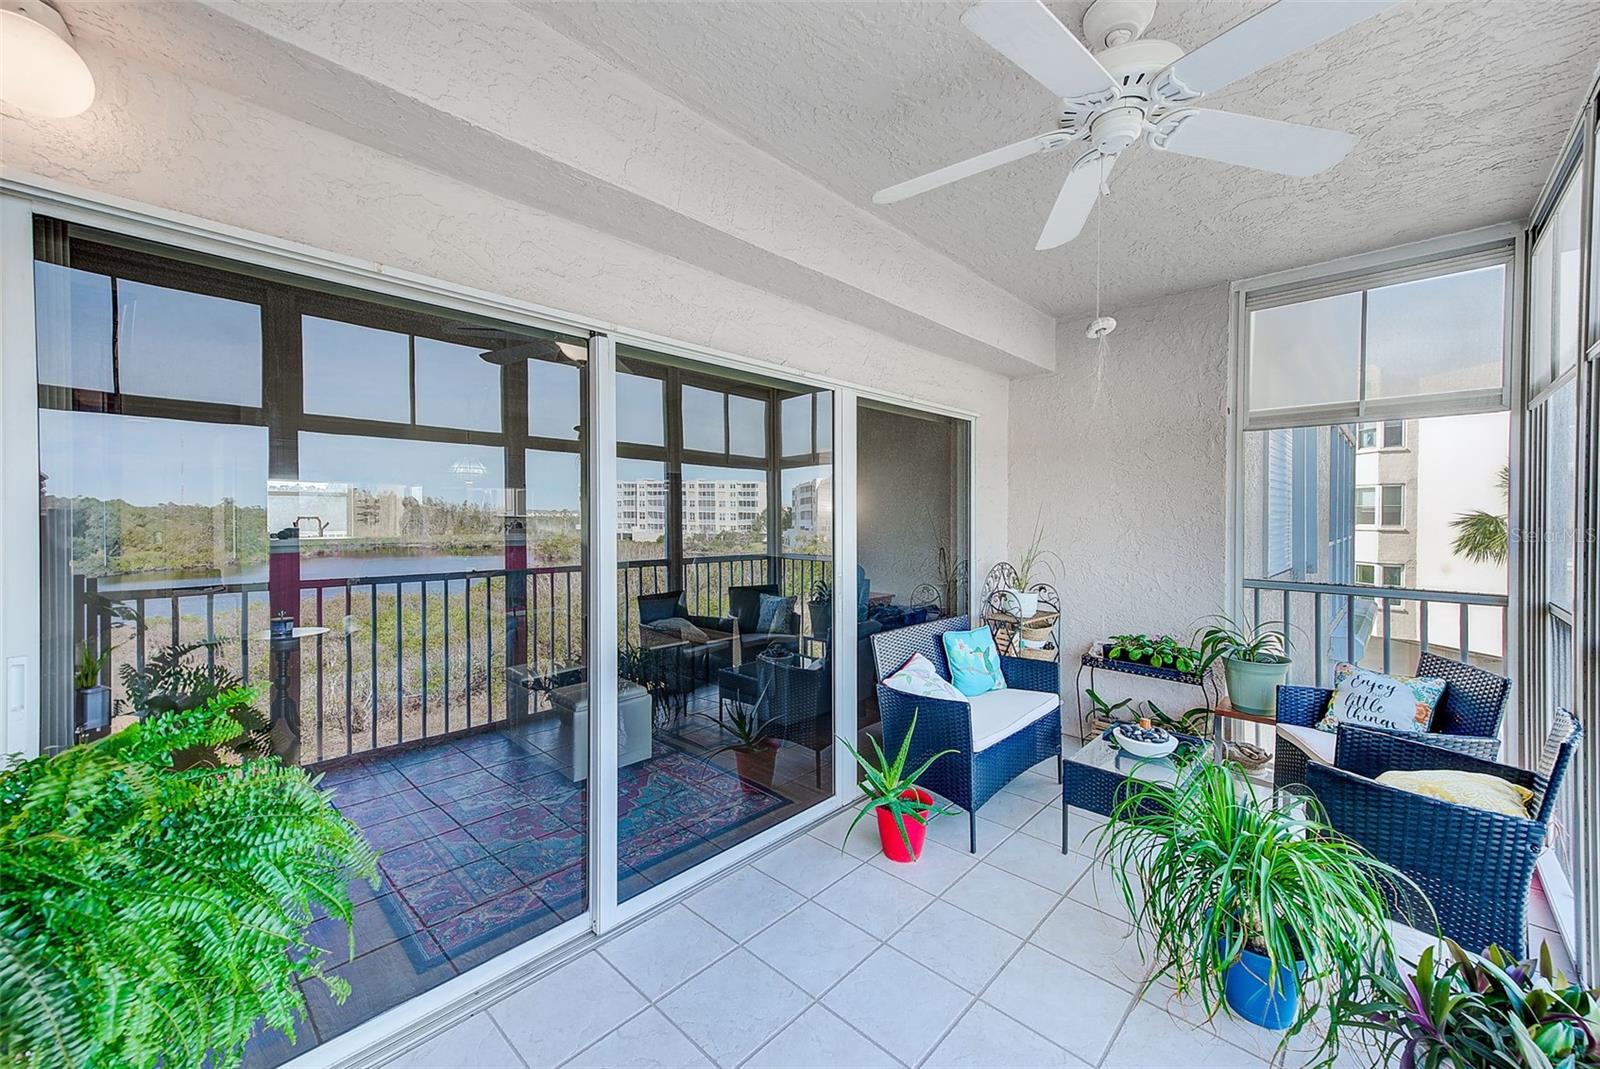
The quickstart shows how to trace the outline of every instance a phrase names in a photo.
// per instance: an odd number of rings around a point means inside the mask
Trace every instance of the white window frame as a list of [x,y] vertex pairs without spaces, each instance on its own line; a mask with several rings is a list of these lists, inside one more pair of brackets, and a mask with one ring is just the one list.
[[[1521,333],[1518,326],[1522,230],[1509,223],[1233,283],[1230,313],[1236,409],[1241,430],[1370,422],[1495,411],[1512,407],[1513,368],[1520,367]],[[1364,355],[1357,374],[1358,400],[1253,412],[1249,405],[1250,360],[1249,341],[1249,312],[1496,265],[1505,266],[1507,283],[1501,384],[1498,388],[1399,398],[1366,399]]]
[[[41,179],[0,177],[0,585],[7,593],[0,601],[0,752],[36,756],[39,744],[40,572],[38,513],[38,380],[33,308],[33,216],[37,214],[300,278],[548,330],[589,335],[591,365],[588,460],[595,486],[616,486],[615,404],[615,345],[624,344],[833,391],[835,574],[854,575],[856,567],[856,413],[859,400],[873,400],[965,421],[970,445],[965,473],[969,555],[976,550],[976,445],[984,428],[977,413],[930,401],[639,331],[625,331],[606,321],[540,305]],[[833,795],[626,902],[617,902],[616,626],[614,598],[598,597],[589,618],[590,677],[612,683],[591,689],[590,900],[588,911],[386,1011],[288,1062],[290,1069],[361,1064],[392,1055],[443,1031],[501,994],[559,965],[595,942],[832,814],[858,796],[853,763],[835,759]],[[590,494],[591,536],[585,562],[592,576],[616,575],[616,493]],[[846,739],[856,737],[856,642],[836,643],[834,686],[835,731]],[[834,633],[854,633],[857,611],[855,582],[835,584]],[[978,584],[969,584],[969,615],[977,609]]]
[[[1357,451],[1363,453],[1404,450],[1406,446],[1406,421],[1398,419],[1377,421],[1363,421],[1358,425],[1357,436]],[[1399,441],[1393,444],[1386,443],[1386,433],[1389,426],[1399,427]],[[1369,446],[1360,444],[1361,436],[1369,429],[1373,430],[1374,444]]]
[[[1356,525],[1358,529],[1377,530],[1405,530],[1407,517],[1405,483],[1371,483],[1355,485],[1354,490],[1356,497]],[[1400,493],[1400,505],[1401,515],[1398,523],[1384,523],[1385,491],[1390,489],[1398,489]],[[1359,496],[1364,489],[1374,491],[1373,523],[1363,523],[1360,518],[1362,507],[1359,501]]]
[[[1228,541],[1225,554],[1225,578],[1237,612],[1245,611],[1241,582],[1246,559],[1244,525],[1247,511],[1244,481],[1245,432],[1287,426],[1326,425],[1485,411],[1510,410],[1513,442],[1520,441],[1523,411],[1513,403],[1512,384],[1521,381],[1524,338],[1521,329],[1526,234],[1520,225],[1511,222],[1236,281],[1230,287],[1229,324],[1229,446],[1226,463]],[[1346,406],[1290,410],[1247,417],[1249,377],[1249,310],[1251,298],[1259,293],[1309,287],[1326,282],[1355,290],[1408,272],[1412,278],[1458,270],[1461,255],[1492,248],[1509,248],[1507,332],[1509,340],[1501,390],[1476,399],[1472,406],[1457,398],[1461,411],[1443,411],[1456,404],[1429,411],[1416,398],[1362,404],[1353,415]],[[1508,569],[1511,597],[1518,596],[1519,547],[1513,539]],[[1520,492],[1521,466],[1520,449],[1510,451],[1512,500]],[[1514,636],[1508,636],[1507,658],[1515,657]]]

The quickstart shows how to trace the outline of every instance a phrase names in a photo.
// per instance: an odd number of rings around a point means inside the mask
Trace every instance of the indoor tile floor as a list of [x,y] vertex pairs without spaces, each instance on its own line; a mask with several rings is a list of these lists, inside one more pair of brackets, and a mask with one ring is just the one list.
[[[388,1063],[390,1069],[540,1069],[557,1066],[973,1066],[1232,1067],[1260,1069],[1273,1054],[1278,1036],[1227,1019],[1209,1021],[1162,990],[1138,995],[1144,972],[1123,908],[1085,841],[1101,819],[1073,811],[1074,850],[1061,854],[1059,790],[1052,760],[1027,774],[980,811],[978,857],[966,853],[967,822],[958,815],[934,823],[924,857],[912,866],[883,859],[874,828],[864,821],[844,842],[850,813],[841,813],[557,968]],[[1346,1051],[1339,1067],[1369,1065],[1356,1051]],[[1304,1052],[1290,1052],[1285,1065],[1304,1064]]]

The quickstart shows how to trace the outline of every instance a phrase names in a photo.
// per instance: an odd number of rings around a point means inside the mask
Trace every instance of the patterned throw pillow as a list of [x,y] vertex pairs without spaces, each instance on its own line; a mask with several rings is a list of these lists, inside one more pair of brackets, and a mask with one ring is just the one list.
[[1437,705],[1445,689],[1446,680],[1436,677],[1394,677],[1341,662],[1334,667],[1335,691],[1324,717],[1317,725],[1323,731],[1336,732],[1339,723],[1397,731],[1424,733],[1428,731]]
[[916,653],[895,672],[883,681],[884,685],[897,691],[919,697],[966,702],[967,697],[941,676],[931,661],[920,653]]
[[788,633],[787,619],[793,612],[795,598],[764,593],[760,594],[757,629],[760,634]]
[[1000,667],[999,654],[990,628],[986,626],[969,631],[950,631],[943,634],[942,639],[953,682],[957,689],[968,696],[975,696],[993,690],[1006,689],[1006,683]]

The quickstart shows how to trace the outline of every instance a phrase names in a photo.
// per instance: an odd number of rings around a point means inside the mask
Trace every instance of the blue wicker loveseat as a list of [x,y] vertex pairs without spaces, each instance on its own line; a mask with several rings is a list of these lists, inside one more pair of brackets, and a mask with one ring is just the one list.
[[[1474,953],[1496,943],[1520,960],[1526,953],[1527,904],[1535,863],[1547,837],[1550,820],[1568,764],[1582,734],[1576,720],[1562,712],[1547,738],[1538,771],[1528,771],[1388,733],[1342,725],[1338,729],[1335,766],[1311,763],[1304,780],[1324,808],[1331,826],[1414,880],[1431,902],[1443,933]],[[1375,782],[1376,776],[1391,770],[1454,770],[1489,774],[1523,786],[1533,793],[1527,817],[1512,816],[1444,801]],[[1400,919],[1422,924],[1422,919],[1408,915],[1403,890],[1394,904]]]
[[[1510,690],[1510,680],[1476,667],[1423,651],[1414,674],[1447,680],[1428,733],[1401,735],[1408,743],[1427,743],[1491,761],[1499,755],[1498,733]],[[1334,692],[1328,689],[1281,685],[1277,692],[1276,714],[1278,725],[1274,770],[1275,787],[1304,783],[1308,762],[1334,763],[1334,735],[1315,729],[1327,710]]]
[[955,750],[934,762],[919,784],[969,812],[970,849],[976,853],[976,811],[1004,786],[1036,764],[1054,755],[1059,779],[1062,748],[1058,666],[1057,662],[1001,656],[1001,670],[1008,687],[964,702],[917,697],[884,686],[882,680],[895,673],[915,652],[926,656],[946,679],[951,678],[942,640],[943,633],[970,629],[968,618],[961,615],[874,634],[872,640],[885,749],[892,754],[900,747],[915,715],[917,723],[908,760],[912,769],[937,751]]

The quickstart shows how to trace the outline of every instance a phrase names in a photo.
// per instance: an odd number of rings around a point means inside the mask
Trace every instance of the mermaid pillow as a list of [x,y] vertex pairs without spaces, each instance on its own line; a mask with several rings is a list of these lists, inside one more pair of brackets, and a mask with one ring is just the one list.
[[1324,717],[1316,726],[1323,731],[1336,732],[1340,723],[1385,730],[1421,733],[1427,732],[1446,685],[1445,679],[1434,677],[1394,677],[1346,663],[1338,663],[1334,671],[1335,691]]
[[986,626],[968,631],[951,631],[943,634],[942,639],[953,682],[956,688],[968,697],[1006,688],[1006,682],[1000,668],[1000,657],[990,628]]

